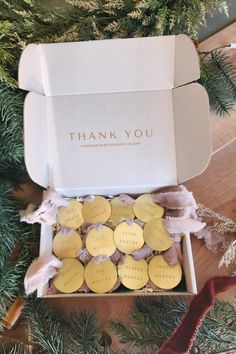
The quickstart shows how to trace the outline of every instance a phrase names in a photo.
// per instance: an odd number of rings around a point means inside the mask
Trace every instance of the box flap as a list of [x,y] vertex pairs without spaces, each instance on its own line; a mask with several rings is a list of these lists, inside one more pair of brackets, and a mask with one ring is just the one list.
[[177,178],[179,184],[198,175],[204,171],[210,160],[211,153],[210,132],[209,109],[208,96],[204,88],[200,84],[194,83],[192,84],[180,87],[173,90],[173,98],[175,133],[176,156],[177,172]]
[[26,96],[24,106],[24,133],[25,163],[29,174],[32,180],[38,184],[44,187],[48,187],[48,167],[47,160],[48,162],[47,151],[47,138],[46,121],[47,117],[46,112],[46,99],[44,96],[37,94],[31,92]]
[[198,84],[191,84],[171,90],[150,91],[123,93],[46,97],[32,93],[28,94],[25,103],[25,157],[27,169],[32,179],[37,183],[45,187],[49,185],[67,196],[97,194],[140,193],[148,192],[159,187],[183,182],[201,173],[206,167],[210,159],[211,151],[209,134],[208,98],[204,88]]
[[[176,160],[172,95],[172,90],[153,91],[67,96],[45,97],[31,93],[25,103],[25,117],[26,145],[25,152],[28,171],[35,182],[43,186],[48,185],[68,196],[91,194],[116,194],[124,192],[131,193],[138,193],[147,192],[158,187],[177,183],[176,170]],[[46,112],[42,112],[46,104]],[[44,150],[40,151],[42,144]]]
[[26,90],[43,93],[47,96],[111,92],[140,91],[172,88],[175,86],[194,81],[199,78],[199,67],[196,50],[191,40],[184,35],[166,36],[128,39],[119,39],[64,43],[32,45],[27,46],[22,55],[19,66],[19,87]]
[[39,50],[39,45],[29,44],[24,50],[21,55],[18,70],[18,76],[19,88],[29,91],[31,91],[39,93],[44,94],[44,91],[42,81],[41,62]]
[[182,34],[175,37],[175,71],[174,88],[194,81],[200,78],[200,72],[199,57],[193,42],[188,36]]

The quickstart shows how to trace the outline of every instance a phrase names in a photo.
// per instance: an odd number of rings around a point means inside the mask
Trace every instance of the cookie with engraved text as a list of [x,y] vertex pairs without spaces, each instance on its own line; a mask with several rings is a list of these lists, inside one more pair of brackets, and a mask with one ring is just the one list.
[[135,251],[141,248],[142,248],[143,244],[144,244],[143,231],[141,227],[135,223],[134,223],[123,222],[118,225],[114,231],[114,240],[115,244],[119,251],[120,251],[126,254],[130,254]]
[[154,218],[145,224],[143,232],[144,234],[144,239],[146,243],[151,249],[162,252],[168,249],[173,245],[173,241],[170,239],[170,235],[169,234],[165,229],[163,225],[164,219],[162,218]]
[[123,285],[129,289],[134,290],[140,289],[144,287],[147,283],[149,279],[148,272],[148,265],[146,261],[144,260],[140,260],[136,261],[133,257],[129,255],[129,256],[125,257],[125,259],[118,267],[118,274],[120,278]]
[[57,216],[58,222],[61,226],[74,229],[78,228],[83,224],[84,220],[82,213],[82,204],[76,200],[75,199],[71,199],[66,207],[60,207],[58,211],[58,215]]
[[104,293],[108,292],[113,289],[116,283],[117,279],[117,271],[115,265],[109,260],[105,260],[101,262],[98,264],[93,261],[95,260],[92,260],[86,265],[85,270],[85,281],[89,289],[96,293]]
[[151,194],[145,194],[138,197],[135,201],[134,208],[133,208],[135,216],[139,219],[144,222],[147,222],[154,218],[160,218],[163,216],[164,212],[164,208],[153,201],[153,198]]
[[84,268],[82,264],[77,260],[75,259],[70,258],[62,260],[63,266],[58,270],[58,274],[54,277],[53,283],[57,290],[58,290],[63,293],[72,293],[80,289],[80,288],[84,282]]
[[123,202],[120,197],[116,197],[112,199],[110,203],[111,205],[111,214],[110,219],[113,223],[117,225],[122,221],[125,219],[132,220],[134,219],[134,212],[133,210],[134,202],[128,203]]
[[57,233],[53,240],[52,247],[53,247],[53,251],[56,256],[61,259],[70,258],[76,258],[78,255],[78,253],[82,246],[82,242],[81,237],[79,233],[73,230],[72,230],[67,233],[64,234],[60,232]]
[[148,268],[149,277],[154,284],[160,288],[166,290],[171,289],[175,287],[180,283],[182,276],[182,269],[179,263],[175,265],[172,265],[168,264],[162,255],[158,255],[158,256],[153,257],[150,261]]
[[91,196],[91,200],[85,201],[84,202],[82,210],[83,217],[85,221],[94,224],[100,223],[102,224],[106,222],[110,217],[111,213],[111,207],[109,202],[104,197],[100,196]]
[[94,228],[89,231],[86,237],[86,247],[88,251],[91,255],[95,257],[100,255],[104,255],[111,256],[116,250],[116,246],[114,242],[113,235],[113,230],[105,226],[101,227],[103,228],[98,229]]

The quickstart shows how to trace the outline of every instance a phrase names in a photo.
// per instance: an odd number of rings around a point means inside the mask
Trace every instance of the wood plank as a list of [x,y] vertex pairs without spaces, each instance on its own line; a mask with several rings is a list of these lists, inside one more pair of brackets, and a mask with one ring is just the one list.
[[[206,171],[201,175],[185,183],[186,187],[193,192],[195,197],[198,202],[236,221],[236,141],[234,141],[218,152],[213,157]],[[206,249],[202,241],[192,238],[192,243],[195,266],[198,287],[199,291],[203,286],[206,280],[215,275],[230,275],[235,268],[235,265],[225,268],[218,269],[218,263],[222,254],[215,255]],[[234,288],[225,294],[223,298],[232,300],[232,296],[236,293]]]
[[[236,220],[236,140],[214,154],[207,170],[201,175],[187,182],[186,186],[193,191],[197,201],[235,220]],[[61,310],[64,309],[68,316],[73,311],[77,311],[86,309],[90,310],[95,308],[102,322],[102,326],[106,328],[107,320],[126,319],[132,302],[132,297],[122,297],[118,296],[114,298],[79,298],[67,300],[66,298],[62,299],[49,299],[47,300],[52,306]],[[201,289],[206,280],[215,275],[230,274],[235,267],[231,267],[218,270],[218,262],[221,255],[215,255],[206,249],[202,241],[193,238],[192,242],[198,287],[199,291]],[[215,151],[221,148],[236,136],[236,113],[227,118],[217,118],[211,117],[213,150]],[[216,47],[227,44],[231,42],[236,42],[236,23],[219,32],[199,45],[199,49],[204,50],[210,50]],[[21,195],[25,196],[28,202],[34,202],[38,204],[42,195],[32,185],[28,190],[24,185],[24,190]],[[228,53],[236,64],[236,50],[227,49]],[[231,300],[235,293],[235,289],[232,289],[223,297]],[[113,337],[113,342],[116,348],[120,348],[117,339]],[[13,336],[17,334],[17,330],[11,333]]]
[[236,42],[236,22],[233,23],[222,30],[205,40],[200,43],[198,49],[201,51],[207,51],[212,50],[218,47],[228,45],[228,44]]
[[[235,141],[219,152],[213,157],[207,170],[201,175],[185,183],[186,187],[194,193],[197,201],[235,220],[236,220],[236,170],[235,166],[236,156],[236,141]],[[67,300],[68,299],[56,299],[48,300],[57,308],[62,308],[67,312],[83,309],[95,309],[102,321],[102,325],[106,327],[106,323],[111,319],[126,319],[133,299],[125,296],[125,298],[118,296],[114,298],[79,298]],[[218,269],[218,263],[222,254],[216,255],[207,250],[203,242],[192,237],[192,243],[198,289],[199,290],[203,287],[204,283],[211,277],[217,275],[226,275],[231,274],[235,266],[227,268]],[[232,289],[223,296],[224,299],[231,299],[236,289]],[[116,338],[113,338],[113,344],[116,348],[120,348]]]
[[[236,137],[236,110],[234,110],[229,116],[223,117],[216,116],[214,113],[211,113],[212,144],[213,150],[214,152],[222,147],[227,143]],[[222,30],[217,33],[199,44],[198,49],[200,51],[210,51],[214,49],[231,43],[236,42],[236,23],[235,23]],[[226,55],[230,58],[230,61],[236,65],[236,49],[226,48],[227,49],[222,49]]]

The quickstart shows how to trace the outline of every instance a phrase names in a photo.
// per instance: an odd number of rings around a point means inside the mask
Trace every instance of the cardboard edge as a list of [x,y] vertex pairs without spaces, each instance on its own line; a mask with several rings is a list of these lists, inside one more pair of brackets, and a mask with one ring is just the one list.
[[192,82],[200,78],[200,70],[199,59],[197,51],[192,40],[186,35],[182,34],[176,36],[175,41],[175,74],[174,83],[175,87],[181,86],[181,85]]
[[27,91],[31,91],[39,93],[44,94],[42,82],[42,78],[40,58],[39,46],[35,44],[28,44],[22,53],[19,61],[18,72],[18,76],[19,88]]
[[[52,254],[52,243],[53,233],[52,231],[51,226],[43,224],[41,226],[40,242],[40,246],[39,255],[41,256],[47,254]],[[47,284],[40,286],[37,291],[37,297],[45,297],[47,293],[48,289],[48,282]]]
[[161,292],[146,292],[132,291],[134,292],[112,293],[97,294],[95,293],[86,293],[88,294],[82,293],[62,294],[56,294],[40,296],[43,298],[76,298],[87,297],[91,298],[106,297],[120,297],[133,296],[131,297],[140,296],[144,297],[149,296],[192,296],[196,295],[190,292],[173,292],[169,291],[169,292],[165,291]]
[[178,183],[182,183],[202,173],[207,167],[210,161],[211,155],[210,122],[209,103],[207,92],[199,83],[193,83],[188,85],[177,88],[173,90],[174,120],[175,130],[176,158],[177,172],[177,179]]
[[46,188],[48,184],[48,175],[47,152],[47,145],[46,122],[46,98],[43,96],[35,93],[29,92],[26,97],[24,104],[24,138],[25,162],[27,170],[32,180],[36,183]]
[[197,288],[195,271],[191,243],[191,238],[189,233],[186,233],[182,241],[182,246],[184,258],[184,269],[187,291],[192,294],[197,294]]

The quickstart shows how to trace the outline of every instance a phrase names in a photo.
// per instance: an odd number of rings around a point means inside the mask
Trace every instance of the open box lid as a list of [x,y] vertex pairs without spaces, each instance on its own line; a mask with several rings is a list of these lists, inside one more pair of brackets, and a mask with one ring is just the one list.
[[198,79],[200,75],[198,56],[193,43],[185,34],[175,36],[167,36],[127,39],[119,39],[51,44],[31,44],[26,47],[21,56],[19,66],[19,87],[25,90],[41,93],[47,96],[92,93],[137,91],[173,88]]
[[24,108],[25,130],[25,157],[27,169],[32,179],[37,183],[45,187],[50,186],[67,196],[94,194],[143,193],[159,187],[183,182],[201,173],[207,166],[210,156],[209,117],[208,98],[203,86],[191,82],[199,78],[199,65],[196,51],[190,39],[184,35],[174,36],[126,39],[40,45],[29,45],[22,54],[19,69],[19,86],[24,89],[34,91],[27,95]]

